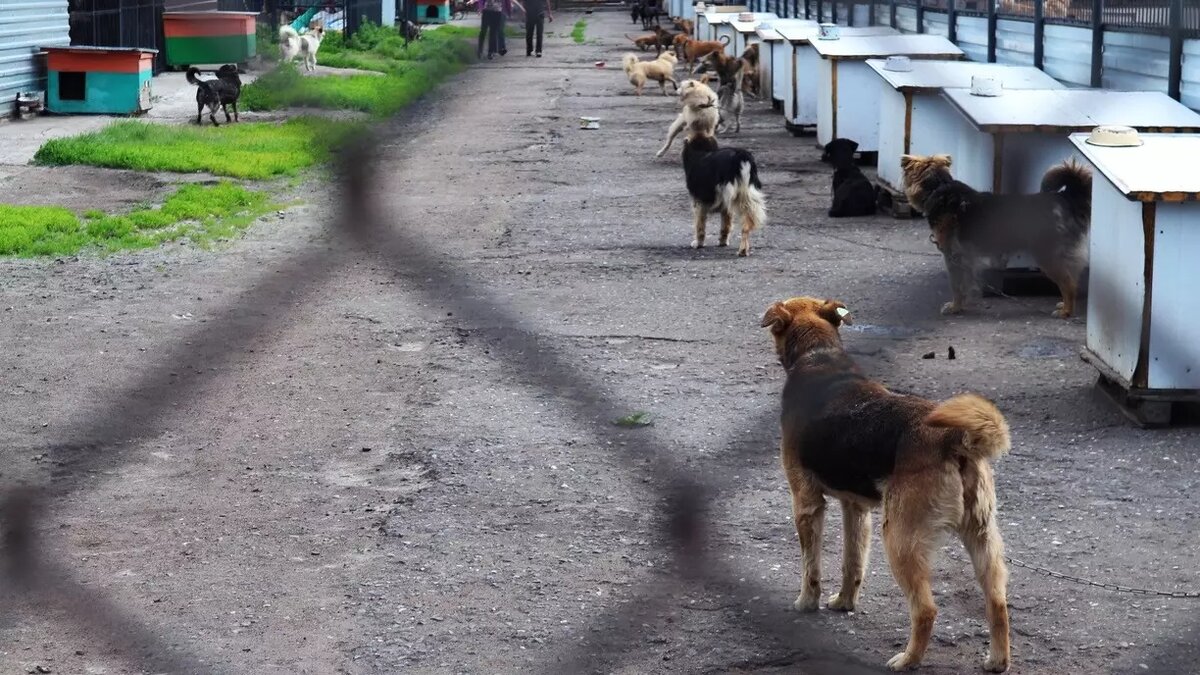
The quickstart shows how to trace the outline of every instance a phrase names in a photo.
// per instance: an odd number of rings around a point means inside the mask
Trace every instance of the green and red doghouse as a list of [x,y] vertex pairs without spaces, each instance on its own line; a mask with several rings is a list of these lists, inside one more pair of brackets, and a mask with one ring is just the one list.
[[190,66],[229,64],[238,64],[240,70],[244,70],[248,62],[256,56],[256,12],[215,11],[199,12],[166,12],[162,14],[165,40],[165,51],[167,66],[176,69],[185,69]]

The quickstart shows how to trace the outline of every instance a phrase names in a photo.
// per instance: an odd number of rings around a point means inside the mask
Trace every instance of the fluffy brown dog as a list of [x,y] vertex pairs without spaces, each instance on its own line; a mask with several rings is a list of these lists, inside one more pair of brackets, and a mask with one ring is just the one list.
[[664,96],[667,95],[665,86],[668,81],[673,85],[674,90],[678,91],[679,87],[678,82],[673,78],[674,67],[677,62],[675,55],[670,50],[660,54],[656,59],[649,61],[638,61],[637,56],[631,53],[624,55],[623,62],[624,70],[631,84],[635,86],[637,96],[641,96],[645,85],[648,80],[653,80],[658,82]]
[[794,517],[804,563],[802,589],[793,606],[809,612],[819,607],[821,537],[827,495],[840,500],[845,524],[842,587],[828,602],[828,609],[851,611],[856,608],[867,563],[872,508],[883,505],[883,542],[893,575],[909,601],[911,626],[908,645],[887,663],[894,671],[917,667],[927,649],[937,611],[930,585],[930,573],[940,534],[947,529],[957,534],[969,554],[985,596],[991,643],[983,668],[997,673],[1008,669],[1010,656],[1003,545],[996,521],[992,460],[1010,449],[1008,425],[999,410],[986,399],[970,393],[937,403],[913,396],[896,394],[861,374],[842,346],[838,328],[852,319],[842,302],[799,297],[772,304],[760,324],[770,329],[780,361],[788,373],[782,400],[782,463],[791,492]]
[[906,155],[900,159],[908,195],[929,220],[932,240],[945,257],[953,298],[942,307],[942,314],[960,313],[976,289],[978,271],[987,263],[1003,265],[1009,255],[1021,252],[1030,254],[1040,269],[1058,286],[1062,298],[1053,315],[1065,318],[1072,316],[1075,301],[1088,260],[1088,237],[1090,226],[1092,176],[1090,170],[1071,160],[1050,169],[1043,176],[1039,193],[1008,195],[980,192],[952,178],[949,169],[951,159],[944,155],[929,157]]
[[723,52],[725,46],[729,40],[723,36],[721,40],[703,41],[692,39],[687,34],[679,33],[674,39],[674,46],[679,59],[685,61],[690,69],[694,66],[695,62],[713,52]]

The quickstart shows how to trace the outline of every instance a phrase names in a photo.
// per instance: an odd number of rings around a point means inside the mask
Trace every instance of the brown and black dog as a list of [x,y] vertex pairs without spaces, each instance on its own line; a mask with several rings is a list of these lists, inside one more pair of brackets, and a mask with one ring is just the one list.
[[917,667],[926,652],[937,612],[929,580],[940,535],[947,529],[958,535],[969,554],[985,596],[991,643],[984,669],[1003,673],[1010,661],[1009,630],[1003,545],[996,519],[996,501],[991,461],[1008,451],[1011,439],[1005,418],[992,403],[975,394],[964,394],[939,403],[914,396],[897,394],[862,375],[843,348],[838,329],[852,319],[842,302],[799,297],[772,304],[760,324],[770,329],[780,361],[788,373],[782,397],[782,463],[791,492],[794,517],[804,563],[801,593],[793,606],[809,612],[819,607],[821,538],[827,495],[840,500],[843,512],[844,544],[842,586],[828,601],[829,609],[852,612],[857,605],[868,557],[871,509],[882,504],[884,545],[893,575],[909,601],[911,627],[908,645],[887,663],[894,671]]
[[656,52],[658,50],[659,38],[657,34],[653,34],[637,37],[633,37],[626,34],[625,36],[638,47],[640,51],[646,51],[650,48],[656,48]]
[[668,31],[660,26],[654,26],[652,34],[635,38],[626,34],[626,37],[632,41],[642,51],[646,51],[653,46],[657,54],[661,52],[664,48],[671,49],[678,34]]
[[759,64],[760,60],[759,49],[759,45],[756,43],[747,47],[740,58],[744,62],[743,73],[743,90],[748,93],[757,98],[759,97],[760,83],[760,79],[759,75],[760,71]]
[[942,314],[954,314],[964,310],[969,298],[977,289],[977,272],[986,265],[1003,266],[1009,255],[1022,252],[1030,254],[1039,268],[1058,286],[1062,298],[1053,314],[1066,319],[1074,314],[1075,304],[1088,263],[1088,237],[1090,228],[1092,177],[1090,170],[1072,159],[1048,169],[1043,176],[1039,192],[1034,194],[996,194],[978,191],[954,179],[950,172],[951,158],[947,155],[922,156],[902,155],[901,162],[906,194],[913,205],[925,214],[931,229],[931,238],[943,255],[951,284],[952,299],[943,306]]
[[688,35],[681,33],[675,36],[673,43],[678,58],[688,64],[690,70],[697,61],[714,52],[723,52],[728,39],[723,36],[721,40],[703,41],[692,39]]

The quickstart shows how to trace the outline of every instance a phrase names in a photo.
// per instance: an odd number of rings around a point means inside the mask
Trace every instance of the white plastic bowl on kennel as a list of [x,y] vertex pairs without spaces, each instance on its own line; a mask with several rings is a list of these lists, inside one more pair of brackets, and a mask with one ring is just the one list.
[[807,48],[821,57],[817,70],[817,142],[822,146],[837,138],[846,138],[857,142],[859,151],[865,153],[879,151],[879,111],[881,90],[876,72],[865,63],[868,59],[898,55],[906,56],[913,61],[921,59],[961,59],[966,56],[961,49],[944,37],[925,34],[908,35],[844,36],[835,40],[811,40]]
[[1097,126],[1120,125],[1132,127],[1140,132],[1200,132],[1200,115],[1163,93],[1062,88],[1006,91],[996,97],[975,96],[967,89],[945,89],[941,96],[959,113],[953,133],[958,139],[957,146],[944,150],[953,156],[952,171],[957,179],[976,189],[1004,193],[1027,193],[1039,191],[1042,176],[1049,167],[1077,154],[1069,138],[1070,133],[1088,131]]
[[734,19],[730,21],[734,36],[733,40],[732,55],[741,56],[748,46],[758,41],[757,27],[761,23],[776,20],[777,16],[773,13],[753,13],[754,18],[750,21],[742,21],[735,15]]
[[[820,29],[816,21],[804,21],[793,24],[782,24],[776,29],[792,45],[784,66],[784,112],[785,122],[790,130],[797,132],[805,128],[816,126],[819,88],[818,75],[821,60],[818,54],[808,46],[816,39]],[[842,38],[899,35],[895,29],[885,26],[866,27],[842,27],[840,31]]]
[[1101,147],[1088,144],[1089,133],[1072,135],[1069,142],[1094,166],[1086,346],[1082,356],[1099,370],[1102,388],[1108,389],[1137,421],[1148,424],[1169,424],[1171,402],[1200,400],[1200,301],[1200,294],[1195,293],[1195,262],[1200,256],[1200,177],[1193,168],[1200,153],[1200,134],[1139,134],[1142,145],[1133,147]]
[[1062,89],[1063,85],[1043,71],[1034,67],[964,61],[912,60],[907,71],[890,70],[885,59],[872,59],[865,62],[878,76],[877,80],[880,88],[878,118],[878,178],[881,184],[894,191],[902,191],[904,186],[900,166],[900,156],[904,154],[927,155],[945,153],[954,156],[956,171],[958,146],[963,124],[962,116],[941,94],[946,88],[968,88],[976,77],[996,78],[1003,90]]

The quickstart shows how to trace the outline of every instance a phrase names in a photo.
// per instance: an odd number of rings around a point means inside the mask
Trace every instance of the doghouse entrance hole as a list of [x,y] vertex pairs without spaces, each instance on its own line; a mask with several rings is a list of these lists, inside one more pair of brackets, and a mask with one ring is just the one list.
[[425,18],[430,19],[434,19],[438,18],[438,5],[427,5],[425,12]]
[[85,100],[86,80],[86,72],[58,72],[59,96],[60,100],[81,101]]

